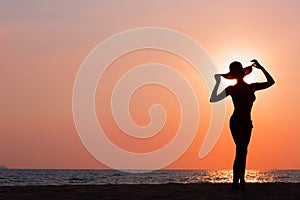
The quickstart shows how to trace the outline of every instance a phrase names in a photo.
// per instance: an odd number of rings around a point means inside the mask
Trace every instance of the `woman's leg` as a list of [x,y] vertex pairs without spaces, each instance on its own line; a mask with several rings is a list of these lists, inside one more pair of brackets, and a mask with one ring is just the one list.
[[245,188],[245,177],[246,163],[247,151],[251,136],[253,126],[251,121],[247,122],[244,122],[243,127],[244,131],[242,132],[245,134],[244,137],[243,147],[242,152],[243,152],[241,164],[241,178],[240,180],[241,182],[244,186]]
[[235,158],[233,166],[233,187],[236,188],[238,187],[238,185],[240,177],[240,170],[241,156],[239,152],[240,152],[240,139],[239,134],[241,131],[240,122],[239,124],[238,120],[232,117],[230,120],[230,128],[233,139],[236,146],[236,151]]
[[247,153],[247,149],[250,139],[251,136],[252,124],[250,120],[250,126],[248,122],[245,126],[245,124],[239,120],[234,118],[230,118],[230,125],[231,133],[235,143],[236,147],[236,154],[233,167],[233,184],[236,185],[240,180],[244,185],[245,181],[244,177],[245,175],[246,159]]

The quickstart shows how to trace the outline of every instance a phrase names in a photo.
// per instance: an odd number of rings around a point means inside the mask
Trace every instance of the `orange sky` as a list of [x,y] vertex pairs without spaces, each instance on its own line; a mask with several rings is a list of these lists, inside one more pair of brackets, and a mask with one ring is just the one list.
[[[83,60],[96,45],[110,36],[124,30],[138,27],[153,26],[174,29],[191,37],[204,47],[220,71],[225,72],[229,63],[234,60],[247,61],[253,58],[258,59],[274,77],[276,84],[266,91],[258,92],[252,115],[254,127],[249,149],[247,167],[253,169],[300,169],[299,128],[300,106],[295,104],[300,96],[297,80],[300,79],[300,62],[297,57],[300,50],[300,16],[298,12],[300,5],[299,1],[227,1],[225,5],[219,1],[176,1],[172,0],[134,1],[71,1],[58,2],[46,1],[41,2],[32,0],[21,2],[5,0],[0,2],[0,68],[1,80],[0,89],[1,93],[0,116],[0,164],[13,168],[103,168],[104,166],[91,156],[83,146],[76,131],[72,116],[72,90],[76,74]],[[201,115],[200,128],[195,140],[186,153],[168,168],[201,169],[230,169],[234,158],[234,145],[229,131],[228,122],[232,109],[230,97],[226,100],[227,112],[223,131],[216,145],[209,155],[203,159],[198,159],[198,152],[208,125],[210,114],[209,92],[199,83],[198,94]],[[131,102],[140,102],[143,92],[165,94],[166,98],[151,99],[145,104],[132,105],[137,123],[146,123],[145,106],[158,101],[170,106],[171,113],[163,133],[166,134],[151,145],[132,140],[127,142],[122,136],[111,135],[112,140],[119,145],[134,151],[146,151],[158,148],[171,137],[179,119],[174,96],[167,91],[147,86],[141,93],[134,96]],[[177,57],[151,50],[132,53],[117,60],[111,67],[126,66],[138,63],[157,62],[169,64],[179,69],[187,64]],[[101,105],[96,104],[98,117],[107,119],[110,115],[101,113]],[[117,78],[113,74],[104,85]],[[113,129],[112,125],[108,122],[103,125]],[[132,142],[137,142],[136,149],[132,149]],[[95,99],[99,99],[99,90]]]

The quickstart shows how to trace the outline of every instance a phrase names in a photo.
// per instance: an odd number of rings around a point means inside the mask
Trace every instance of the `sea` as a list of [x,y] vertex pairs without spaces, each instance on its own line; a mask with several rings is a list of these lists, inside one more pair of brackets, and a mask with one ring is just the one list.
[[[145,171],[141,170],[131,171],[105,170],[69,170],[49,169],[51,170],[43,169],[0,169],[0,186],[19,186],[52,185],[92,185],[115,184],[156,184],[179,183],[183,184],[194,183],[200,184],[205,183],[230,183],[232,180],[232,170],[169,170]],[[278,182],[287,183],[300,183],[300,170],[246,170],[246,181],[254,183],[274,183]]]

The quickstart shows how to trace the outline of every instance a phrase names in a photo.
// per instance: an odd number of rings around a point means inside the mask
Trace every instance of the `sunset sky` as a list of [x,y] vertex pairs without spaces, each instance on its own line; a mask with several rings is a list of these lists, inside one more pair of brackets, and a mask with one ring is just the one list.
[[[294,0],[281,1],[262,0],[246,1],[230,0],[226,1],[158,0],[145,1],[135,0],[111,0],[89,1],[69,0],[63,1],[47,0],[43,1],[33,0],[20,1],[12,0],[0,0],[0,90],[1,94],[0,115],[0,165],[12,168],[76,168],[91,169],[108,168],[90,154],[81,142],[76,130],[72,113],[72,99],[73,85],[78,71],[84,59],[96,45],[113,35],[132,28],[149,27],[159,27],[173,29],[189,36],[199,43],[207,52],[220,72],[227,72],[229,63],[237,59],[247,66],[254,57],[274,76],[276,84],[267,90],[257,92],[252,114],[254,127],[248,152],[247,169],[300,169],[300,128],[300,106],[297,102],[300,97],[298,80],[300,79],[300,61],[298,57],[300,52],[300,1]],[[139,141],[124,135],[116,128],[105,105],[110,103],[103,97],[122,73],[134,66],[151,62],[162,63],[174,67],[193,80],[194,73],[188,63],[176,56],[158,50],[143,50],[128,54],[115,61],[107,72],[106,78],[100,81],[96,96],[96,106],[99,123],[107,130],[111,131],[110,139],[120,147],[135,152],[143,152],[152,151],[163,146],[173,137],[178,126],[180,112],[176,99],[169,91],[153,86],[141,88],[141,93],[134,94],[130,106],[133,117],[138,124],[146,125],[149,120],[146,113],[149,105],[159,102],[166,106],[169,117],[162,132],[150,142]],[[230,97],[226,99],[227,110],[224,127],[218,142],[209,155],[202,159],[198,158],[199,149],[209,125],[211,106],[209,99],[210,93],[199,79],[193,86],[200,84],[196,89],[200,111],[200,125],[195,140],[181,158],[169,166],[170,169],[231,169],[234,157],[235,147],[229,129],[228,122],[233,109]],[[254,70],[251,80],[264,80],[259,70]],[[145,92],[151,97],[144,101]]]

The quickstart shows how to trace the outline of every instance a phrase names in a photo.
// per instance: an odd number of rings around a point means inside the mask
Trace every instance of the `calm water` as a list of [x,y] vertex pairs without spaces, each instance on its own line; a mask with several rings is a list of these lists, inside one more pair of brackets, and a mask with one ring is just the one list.
[[[194,170],[162,170],[145,173],[129,173],[112,170],[45,170],[15,169],[11,169],[7,170],[0,170],[0,186],[33,185],[62,185],[69,184],[67,185],[86,184],[153,184],[176,183],[229,183],[232,179],[232,170],[226,170],[210,171],[202,170],[198,171]],[[300,170],[269,170],[265,171],[261,170],[248,170],[246,177],[247,182],[257,182],[261,183],[272,182],[285,182],[300,183]]]

